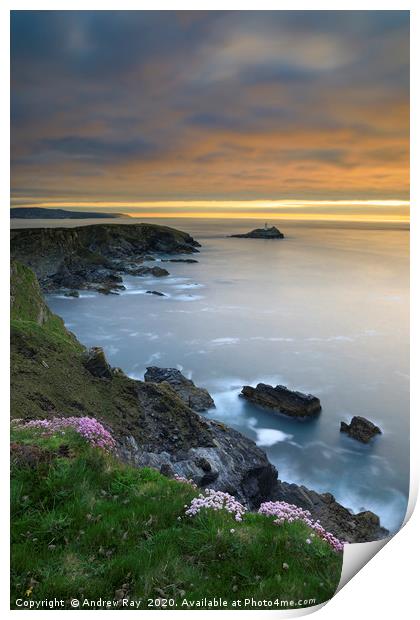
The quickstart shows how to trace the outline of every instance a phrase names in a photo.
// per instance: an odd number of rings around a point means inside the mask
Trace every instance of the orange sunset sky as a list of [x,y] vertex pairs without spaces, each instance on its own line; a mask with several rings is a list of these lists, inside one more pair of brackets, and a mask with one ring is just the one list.
[[12,206],[39,206],[117,211],[147,217],[191,216],[376,221],[409,221],[409,13],[405,11],[245,11],[199,12],[15,11],[11,21],[12,121]]

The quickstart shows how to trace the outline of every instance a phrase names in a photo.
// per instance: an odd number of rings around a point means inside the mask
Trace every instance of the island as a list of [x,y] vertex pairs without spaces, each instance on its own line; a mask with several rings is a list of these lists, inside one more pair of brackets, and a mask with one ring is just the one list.
[[254,229],[247,233],[230,235],[230,237],[237,238],[244,238],[267,239],[283,239],[284,235],[278,228],[274,226],[270,227],[265,226],[267,227]]
[[10,209],[10,217],[13,219],[105,219],[126,218],[130,217],[129,215],[120,213],[106,213],[82,211],[73,211],[61,209],[34,207],[16,207]]

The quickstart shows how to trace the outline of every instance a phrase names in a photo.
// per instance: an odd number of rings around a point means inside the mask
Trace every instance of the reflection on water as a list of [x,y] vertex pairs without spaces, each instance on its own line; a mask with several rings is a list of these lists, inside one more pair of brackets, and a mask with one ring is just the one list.
[[[197,237],[203,244],[198,264],[170,263],[168,268],[172,274],[167,278],[125,277],[126,290],[119,296],[103,296],[85,291],[79,299],[49,296],[49,304],[86,345],[103,345],[112,364],[123,368],[131,377],[142,378],[147,365],[176,366],[197,383],[208,388],[218,407],[208,414],[237,428],[261,445],[278,469],[280,479],[301,483],[320,491],[331,491],[339,501],[355,510],[370,509],[378,513],[386,527],[397,530],[405,514],[409,478],[408,291],[408,232],[403,230],[324,228],[284,225],[285,241],[269,241],[225,238],[228,233],[248,230],[255,222],[179,221],[175,224]],[[300,423],[257,408],[237,397],[242,386],[259,382],[278,383],[319,396],[323,407],[321,417],[306,423]],[[340,420],[349,420],[352,415],[364,415],[385,431],[372,445],[364,446],[339,433]],[[145,294],[148,289],[162,291],[166,297]]]

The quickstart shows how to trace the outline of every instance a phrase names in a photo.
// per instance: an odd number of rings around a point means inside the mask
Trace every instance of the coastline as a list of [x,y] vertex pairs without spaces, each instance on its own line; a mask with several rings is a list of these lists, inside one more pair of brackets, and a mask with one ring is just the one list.
[[[279,482],[276,488],[267,489],[267,480],[261,484],[266,487],[261,494],[257,493],[256,499],[251,500],[251,505],[256,505],[262,500],[269,499],[274,496],[282,501],[287,501],[292,498],[307,509],[311,507],[313,512],[322,516],[322,520],[342,536],[345,530],[348,539],[353,537],[353,541],[377,539],[386,535],[387,531],[380,527],[379,520],[372,512],[363,512],[358,519],[351,513],[335,502],[334,498],[329,494],[319,494],[293,484]],[[128,439],[122,452],[124,459],[129,460],[133,458],[133,448],[135,454],[134,461],[138,465],[151,465],[160,467],[167,462],[167,457],[156,459],[156,453],[151,452],[149,457],[145,451],[139,459],[139,448],[135,441]],[[180,476],[186,474],[191,475],[191,466],[187,464],[187,469],[179,468],[177,472]],[[255,444],[246,438],[247,451],[251,444]],[[264,468],[268,472],[272,466],[268,462]],[[222,469],[227,465],[219,462],[217,468]],[[245,495],[241,495],[241,500],[250,501]],[[229,487],[231,480],[227,480],[223,483]],[[238,443],[239,432],[234,443]],[[261,461],[260,450],[257,459]],[[359,538],[358,527],[362,533]],[[219,424],[209,421],[210,425]],[[235,437],[236,431],[230,431]],[[237,479],[236,485],[241,484]],[[235,466],[229,467],[232,471]],[[237,487],[236,494],[240,492]],[[312,493],[312,499],[308,499]],[[360,525],[356,525],[359,519]],[[213,431],[217,428],[213,426]],[[225,452],[229,450],[225,447]],[[346,526],[351,525],[350,529]]]

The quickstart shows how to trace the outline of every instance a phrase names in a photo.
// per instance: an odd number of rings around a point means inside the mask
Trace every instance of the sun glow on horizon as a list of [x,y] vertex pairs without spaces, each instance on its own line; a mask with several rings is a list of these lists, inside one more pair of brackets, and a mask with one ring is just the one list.
[[187,218],[238,219],[263,219],[313,221],[409,223],[410,219],[409,210],[410,204],[409,200],[391,199],[301,200],[297,199],[257,200],[151,200],[136,201],[118,200],[113,201],[93,200],[72,200],[64,197],[55,200],[14,197],[12,201],[13,206],[26,207],[77,209],[81,211],[88,210],[98,210],[105,213],[109,209],[117,210],[128,216],[138,218]]

